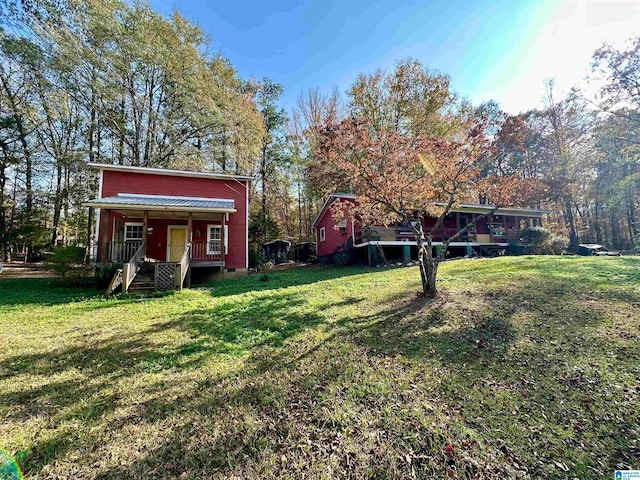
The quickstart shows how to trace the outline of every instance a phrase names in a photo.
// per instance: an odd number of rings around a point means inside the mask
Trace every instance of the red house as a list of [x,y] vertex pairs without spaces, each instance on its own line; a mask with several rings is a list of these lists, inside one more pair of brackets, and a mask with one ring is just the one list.
[[190,282],[192,275],[207,278],[246,273],[248,266],[248,208],[250,184],[254,177],[103,164],[89,164],[99,172],[99,196],[84,204],[96,209],[96,236],[97,242],[96,261],[103,267],[122,264],[122,271],[114,276],[112,290],[121,282],[123,291],[180,288]]
[[[409,225],[398,224],[387,227],[362,225],[357,219],[351,218],[337,222],[333,219],[331,206],[337,201],[357,203],[356,195],[337,193],[329,196],[313,224],[315,230],[318,260],[325,263],[367,263],[371,265],[379,261],[381,252],[387,260],[407,262],[417,258],[417,248],[413,231]],[[550,212],[544,210],[521,208],[501,208],[491,216],[475,221],[476,217],[491,211],[494,206],[463,204],[456,208],[447,216],[441,229],[434,236],[432,244],[436,247],[468,224],[473,224],[457,241],[450,243],[449,250],[452,255],[458,256],[475,254],[484,255],[493,255],[505,250],[510,244],[518,245],[521,230],[532,225],[540,225],[543,215]],[[435,226],[436,218],[425,217],[424,222],[426,230]]]

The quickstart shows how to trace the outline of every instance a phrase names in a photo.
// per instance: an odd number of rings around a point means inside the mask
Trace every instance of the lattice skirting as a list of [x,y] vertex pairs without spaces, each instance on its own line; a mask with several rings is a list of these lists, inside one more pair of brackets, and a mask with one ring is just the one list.
[[156,290],[161,291],[171,290],[176,288],[175,285],[176,265],[172,263],[160,263],[155,266],[155,284]]

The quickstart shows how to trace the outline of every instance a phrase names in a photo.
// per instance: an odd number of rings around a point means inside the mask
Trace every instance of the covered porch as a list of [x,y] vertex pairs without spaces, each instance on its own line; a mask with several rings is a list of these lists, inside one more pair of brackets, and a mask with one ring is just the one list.
[[104,267],[108,265],[123,265],[121,282],[123,291],[128,291],[147,274],[146,288],[152,283],[155,291],[181,287],[189,282],[192,268],[210,267],[222,270],[225,266],[225,257],[229,250],[227,228],[229,216],[236,212],[234,200],[126,194],[113,197],[94,199],[85,204],[90,207],[100,209],[98,219],[96,261]]

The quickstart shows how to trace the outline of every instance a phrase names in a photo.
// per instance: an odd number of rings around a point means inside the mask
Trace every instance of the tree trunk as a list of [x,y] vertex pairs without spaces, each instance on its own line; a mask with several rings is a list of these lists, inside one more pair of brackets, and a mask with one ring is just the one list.
[[432,298],[438,295],[436,281],[439,263],[438,259],[429,253],[431,248],[423,243],[419,248],[419,255],[420,269],[424,298]]
[[267,215],[266,199],[267,191],[266,181],[267,171],[266,173],[267,165],[267,145],[266,140],[263,143],[261,160],[260,171],[260,175],[262,190],[261,204],[263,220],[266,221]]
[[57,176],[56,189],[54,201],[54,205],[53,220],[52,230],[51,245],[55,247],[58,233],[58,229],[62,207],[62,166],[59,164],[57,167]]
[[0,166],[0,232],[2,243],[2,257],[4,261],[9,261],[8,242],[8,231],[6,217],[5,200],[4,195],[6,182],[5,167],[4,161]]
[[7,80],[4,75],[0,75],[1,82],[13,114],[15,118],[15,126],[18,133],[18,137],[22,148],[25,161],[25,178],[26,216],[29,220],[31,217],[33,202],[32,177],[32,163],[31,152],[27,140],[27,133],[25,129],[22,114],[19,109],[18,104]]
[[638,231],[636,219],[636,215],[634,197],[634,193],[629,193],[627,201],[627,220],[630,237],[631,246],[635,245],[638,235]]
[[618,230],[617,219],[615,214],[612,210],[610,217],[610,222],[612,237],[612,241],[614,248],[621,248],[621,245],[620,238]]
[[596,237],[596,243],[601,244],[602,242],[602,236],[600,222],[600,201],[596,199],[595,206],[595,215],[594,213],[595,218],[594,222]]
[[297,183],[297,191],[298,213],[298,241],[302,243],[302,220],[303,214],[302,209],[301,190],[300,179],[298,176]]
[[564,199],[565,215],[567,223],[569,227],[570,233],[570,248],[575,252],[578,248],[579,240],[576,229],[575,223],[575,219],[573,213],[571,197],[567,195]]
[[437,294],[436,278],[439,262],[439,258],[433,256],[431,233],[428,235],[427,242],[424,241],[424,233],[422,225],[422,220],[418,220],[413,228],[417,243],[419,263],[422,285],[422,293],[425,298],[434,298]]

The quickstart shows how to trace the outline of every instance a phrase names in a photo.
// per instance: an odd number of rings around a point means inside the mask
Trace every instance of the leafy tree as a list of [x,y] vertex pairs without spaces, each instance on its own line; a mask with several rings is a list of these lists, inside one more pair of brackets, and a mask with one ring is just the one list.
[[[466,127],[453,136],[407,136],[377,128],[368,120],[350,118],[323,128],[318,155],[321,160],[316,170],[316,181],[325,185],[326,192],[347,189],[357,195],[357,204],[337,202],[333,213],[338,217],[353,216],[365,225],[387,225],[399,222],[410,224],[415,236],[419,254],[420,270],[424,295],[431,297],[437,293],[436,280],[439,263],[444,260],[450,243],[468,230],[469,225],[444,240],[438,253],[434,254],[433,237],[441,228],[446,217],[457,204],[483,196],[494,206],[490,213],[514,202],[516,189],[522,195],[526,189],[524,184],[511,177],[482,177],[482,169],[491,156],[492,146],[485,134],[486,125],[482,118],[466,118]],[[426,216],[436,217],[436,223],[428,228],[424,221]],[[489,214],[476,217],[478,221]]]
[[[257,86],[257,93],[256,97],[258,109],[262,116],[264,124],[259,164],[257,170],[259,180],[260,196],[260,225],[265,226],[273,222],[268,206],[268,199],[271,194],[272,183],[279,168],[285,162],[285,142],[284,129],[288,120],[287,113],[276,105],[283,92],[283,87],[268,78],[264,78]],[[263,228],[266,239],[272,239],[270,233],[273,229]]]

